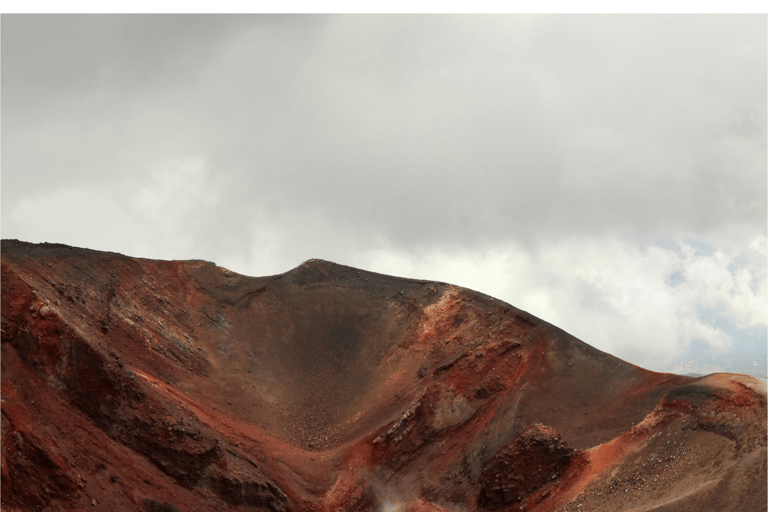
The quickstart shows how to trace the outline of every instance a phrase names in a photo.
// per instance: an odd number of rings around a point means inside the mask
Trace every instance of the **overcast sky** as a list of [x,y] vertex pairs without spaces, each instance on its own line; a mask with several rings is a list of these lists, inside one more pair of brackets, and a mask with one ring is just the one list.
[[481,291],[537,315],[604,351],[653,370],[766,372],[767,281],[766,120],[768,24],[766,15],[286,15],[2,15],[2,238],[54,242],[158,259],[205,259],[249,276],[281,273],[315,257],[387,274],[444,281]]

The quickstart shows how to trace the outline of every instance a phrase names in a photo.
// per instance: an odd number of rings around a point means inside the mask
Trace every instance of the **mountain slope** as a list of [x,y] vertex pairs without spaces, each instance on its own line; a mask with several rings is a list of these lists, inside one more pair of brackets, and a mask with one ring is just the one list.
[[766,510],[766,393],[755,378],[721,373],[699,379],[647,371],[594,349],[552,325],[491,297],[447,284],[385,276],[315,259],[281,275],[257,278],[242,276],[203,261],[155,261],[63,246],[2,241],[2,502],[4,510],[79,510],[89,505],[112,510],[393,510],[400,506],[415,510],[701,510]]

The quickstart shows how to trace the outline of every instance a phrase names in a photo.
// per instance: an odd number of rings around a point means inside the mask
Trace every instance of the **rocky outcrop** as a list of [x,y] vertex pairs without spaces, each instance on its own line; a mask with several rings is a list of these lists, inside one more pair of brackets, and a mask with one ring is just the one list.
[[484,509],[495,510],[502,508],[520,510],[529,505],[528,498],[543,487],[559,478],[568,466],[574,454],[574,449],[568,447],[554,430],[539,424],[526,427],[513,442],[506,446],[484,464],[480,479],[480,489],[478,497],[478,505]]

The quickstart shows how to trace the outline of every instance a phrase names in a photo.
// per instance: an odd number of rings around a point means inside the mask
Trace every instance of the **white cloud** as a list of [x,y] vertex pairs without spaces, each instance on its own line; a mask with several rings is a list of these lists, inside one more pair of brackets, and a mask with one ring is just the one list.
[[8,215],[3,217],[4,230],[3,237],[8,238],[17,237],[25,241],[42,242],[65,242],[71,245],[113,251],[133,252],[135,247],[125,236],[133,230],[133,222],[122,207],[116,195],[111,190],[96,186],[81,185],[62,188],[22,198]]
[[177,259],[215,257],[205,244],[206,237],[215,229],[212,213],[219,201],[219,189],[211,178],[204,162],[200,160],[189,159],[172,161],[151,167],[145,172],[138,172],[110,186],[104,185],[74,185],[23,197],[12,210],[10,216],[3,218],[4,237],[18,237],[26,241],[38,242],[49,241],[148,258]]
[[[132,179],[127,187],[125,192],[130,208],[130,216],[143,227],[151,227],[151,244],[161,244],[156,251],[162,254],[169,248],[165,244],[172,243],[178,253],[187,254],[198,236],[194,231],[205,223],[206,216],[219,203],[219,194],[215,182],[209,177],[205,162],[200,160],[188,159],[186,160],[175,160],[159,166],[153,166],[147,174],[140,179]],[[185,244],[179,247],[179,243]]]

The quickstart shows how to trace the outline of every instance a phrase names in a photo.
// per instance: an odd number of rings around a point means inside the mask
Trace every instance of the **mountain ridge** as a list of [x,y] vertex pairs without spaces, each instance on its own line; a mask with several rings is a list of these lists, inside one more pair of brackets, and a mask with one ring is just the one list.
[[[65,246],[2,240],[3,509],[11,510],[77,510],[93,503],[119,511],[174,507],[178,510],[377,510],[391,502],[413,509],[576,511],[578,503],[596,510],[644,506],[662,510],[671,499],[681,511],[696,511],[704,503],[722,510],[765,510],[765,391],[754,378],[725,374],[696,378],[650,372],[591,347],[561,329],[493,297],[445,283],[386,276],[314,258],[280,275],[246,277],[201,260],[175,261],[150,260]],[[699,464],[715,460],[720,464],[697,474]],[[702,489],[693,485],[705,475],[713,484]],[[77,453],[81,442],[93,447],[90,453]],[[722,498],[741,495],[736,505]],[[653,477],[647,468],[662,468]]]

